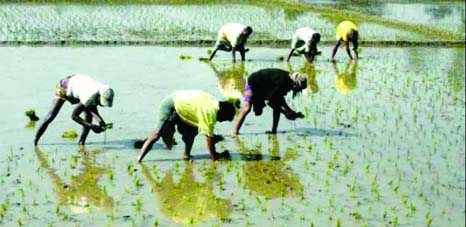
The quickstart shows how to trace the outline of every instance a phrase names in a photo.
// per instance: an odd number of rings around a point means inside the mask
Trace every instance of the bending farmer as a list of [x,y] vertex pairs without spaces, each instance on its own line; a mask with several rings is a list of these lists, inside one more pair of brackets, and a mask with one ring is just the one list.
[[215,48],[210,57],[209,60],[212,60],[218,50],[227,51],[227,52],[232,51],[233,62],[236,61],[235,56],[236,51],[240,51],[239,52],[241,56],[241,60],[244,61],[245,59],[245,53],[249,51],[249,49],[245,49],[245,45],[247,40],[253,31],[251,27],[247,26],[237,23],[229,23],[222,26],[218,33],[217,41],[215,45]]
[[291,50],[286,60],[289,61],[295,50],[299,54],[304,54],[309,63],[313,62],[315,56],[321,54],[321,52],[317,50],[317,45],[320,41],[321,37],[320,34],[309,28],[304,27],[297,30],[294,35],[292,41],[291,46]]
[[337,37],[337,42],[333,49],[332,54],[331,60],[335,62],[334,57],[341,42],[344,42],[345,48],[348,55],[351,60],[353,60],[350,49],[349,48],[349,42],[352,42],[353,46],[353,49],[355,56],[356,61],[358,58],[358,40],[359,36],[357,28],[355,24],[349,21],[343,21],[338,25],[336,39]]
[[265,100],[268,100],[268,104],[273,110],[273,121],[271,133],[276,135],[279,119],[282,112],[288,120],[293,120],[304,117],[302,113],[293,111],[286,102],[284,97],[289,91],[293,91],[293,97],[307,87],[307,79],[305,75],[297,73],[292,74],[289,72],[281,69],[273,68],[259,70],[251,74],[248,78],[245,90],[244,98],[245,104],[239,116],[234,130],[234,134],[238,134],[246,116],[248,115],[252,107],[256,116],[262,115],[262,111],[265,106]]
[[214,129],[216,122],[229,121],[233,120],[235,113],[235,107],[230,102],[220,102],[213,96],[205,92],[197,90],[182,90],[175,92],[163,99],[159,109],[158,124],[153,132],[146,139],[137,158],[138,163],[142,161],[144,157],[149,151],[154,143],[161,137],[166,146],[170,149],[173,145],[175,128],[176,124],[178,132],[182,135],[182,139],[185,144],[185,148],[184,159],[191,159],[190,154],[194,139],[198,132],[205,134],[208,147],[212,160],[216,160],[223,155],[216,152],[215,145],[219,137],[214,135]]
[[[91,129],[94,133],[99,133],[106,130],[106,124],[98,112],[97,107],[98,105],[111,107],[113,102],[114,94],[113,90],[108,86],[96,81],[86,75],[76,74],[60,80],[56,87],[55,97],[54,98],[51,109],[40,126],[35,136],[34,143],[37,146],[38,141],[49,125],[57,115],[64,103],[68,101],[72,104],[77,104],[72,113],[72,119],[83,126],[82,133],[79,142],[80,145],[84,145],[88,134]],[[98,125],[92,123],[93,118],[98,121]],[[80,116],[82,112],[86,113],[83,120]]]

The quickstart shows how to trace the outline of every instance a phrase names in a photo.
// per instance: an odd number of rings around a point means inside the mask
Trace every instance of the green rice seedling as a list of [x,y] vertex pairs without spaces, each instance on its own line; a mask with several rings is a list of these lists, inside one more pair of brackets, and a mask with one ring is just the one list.
[[284,61],[284,56],[280,55],[276,57],[276,61]]
[[398,218],[396,215],[394,218],[393,216],[391,223],[393,227],[399,226],[398,225]]
[[179,57],[179,59],[184,60],[188,60],[192,58],[191,56],[183,54],[182,53]]
[[142,207],[142,203],[140,198],[138,198],[135,203],[135,208],[136,212],[140,212]]
[[71,139],[75,139],[78,135],[77,131],[75,130],[67,130],[69,131],[64,131],[62,134],[62,138]]
[[34,122],[39,120],[39,117],[37,117],[34,109],[30,109],[26,111],[25,114],[30,120],[30,121],[34,121]]

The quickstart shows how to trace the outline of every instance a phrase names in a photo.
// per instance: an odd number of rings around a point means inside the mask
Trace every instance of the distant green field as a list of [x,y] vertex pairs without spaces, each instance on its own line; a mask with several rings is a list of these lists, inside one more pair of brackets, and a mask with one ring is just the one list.
[[[5,3],[0,5],[0,43],[9,44],[21,43],[38,44],[87,43],[94,44],[130,44],[140,42],[145,44],[194,42],[211,44],[215,39],[218,30],[224,23],[238,22],[250,25],[254,28],[254,33],[250,40],[252,44],[273,44],[284,47],[288,42],[295,30],[303,26],[309,26],[322,34],[324,44],[334,43],[335,37],[335,28],[342,20],[352,20],[357,24],[361,32],[361,41],[368,43],[384,44],[422,43],[448,45],[452,43],[464,45],[464,7],[452,4],[445,19],[433,24],[427,14],[420,11],[421,21],[410,22],[411,17],[404,20],[392,19],[399,16],[396,12],[390,17],[385,17],[363,13],[356,10],[341,9],[329,6],[314,5],[289,1],[224,1],[117,1],[77,1],[30,1],[18,3]],[[416,13],[416,6],[411,10]]]

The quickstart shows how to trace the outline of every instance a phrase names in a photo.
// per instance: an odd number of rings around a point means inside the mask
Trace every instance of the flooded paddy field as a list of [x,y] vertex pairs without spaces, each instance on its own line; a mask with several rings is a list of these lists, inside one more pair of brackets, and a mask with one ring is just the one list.
[[[0,47],[1,75],[0,181],[3,191],[0,195],[0,225],[5,226],[131,226],[160,226],[193,224],[203,226],[289,225],[294,226],[464,226],[465,212],[465,95],[465,48],[433,48],[425,47],[385,48],[365,47],[357,64],[349,62],[343,50],[338,51],[336,64],[328,62],[331,46],[322,46],[322,53],[313,66],[307,65],[302,57],[294,57],[289,64],[275,59],[288,53],[288,49],[252,48],[243,64],[231,62],[230,54],[222,52],[210,63],[198,61],[199,57],[207,57],[207,48],[140,46],[30,47]],[[182,161],[183,146],[179,134],[175,137],[179,144],[169,152],[158,141],[140,166],[135,161],[138,150],[133,148],[133,140],[145,138],[154,127],[157,109],[163,97],[174,90],[195,88],[210,92],[220,99],[230,90],[242,91],[246,76],[267,66],[308,73],[309,88],[295,99],[287,98],[292,108],[305,113],[305,118],[292,122],[282,118],[277,136],[264,134],[271,126],[271,110],[266,108],[260,117],[249,115],[238,138],[231,136],[234,122],[217,123],[216,132],[225,136],[225,140],[217,145],[218,150],[230,150],[231,161],[210,162],[204,136],[198,136],[194,144],[192,162]],[[73,129],[80,133],[80,128],[71,119],[71,105],[66,103],[35,149],[32,142],[36,127],[28,122],[24,112],[33,107],[42,121],[51,103],[56,83],[62,78],[77,72],[85,73],[112,86],[116,93],[114,107],[98,109],[106,121],[114,123],[113,129],[101,134],[89,134],[87,147],[80,151],[76,140],[60,138],[64,131]],[[180,55],[192,56],[182,61]]]

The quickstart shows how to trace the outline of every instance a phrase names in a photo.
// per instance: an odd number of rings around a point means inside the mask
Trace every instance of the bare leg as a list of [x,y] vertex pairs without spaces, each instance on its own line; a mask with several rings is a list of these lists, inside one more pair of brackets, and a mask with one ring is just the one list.
[[34,145],[37,146],[38,141],[45,131],[50,123],[52,122],[57,115],[59,111],[63,105],[65,101],[56,97],[55,97],[52,103],[52,105],[51,109],[45,118],[43,123],[40,126],[37,132],[36,133],[34,141]]
[[278,133],[277,132],[277,129],[280,117],[280,110],[278,108],[274,108],[273,111],[273,124],[271,133],[274,134]]
[[159,138],[158,132],[154,131],[147,137],[147,138],[144,143],[139,154],[137,158],[137,162],[141,162],[145,156],[152,147],[153,145]]
[[191,157],[190,153],[193,145],[194,139],[196,135],[186,135],[186,134],[182,136],[182,139],[185,144],[185,153],[183,155],[183,159],[185,160],[189,160]]
[[[89,127],[83,126],[82,131],[82,133],[79,141],[79,145],[84,146],[85,144],[85,142],[89,133],[90,129]],[[91,113],[89,112],[85,112],[85,120],[90,124],[92,124],[92,119],[93,117]]]
[[241,112],[236,123],[235,128],[233,133],[236,135],[239,134],[239,131],[242,126],[243,123],[246,117],[249,113],[251,109],[251,105],[250,102],[245,102],[245,104],[241,111]]

